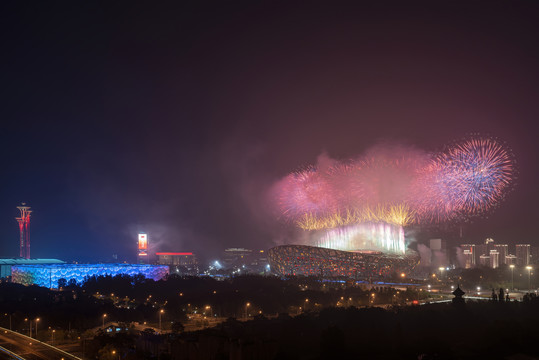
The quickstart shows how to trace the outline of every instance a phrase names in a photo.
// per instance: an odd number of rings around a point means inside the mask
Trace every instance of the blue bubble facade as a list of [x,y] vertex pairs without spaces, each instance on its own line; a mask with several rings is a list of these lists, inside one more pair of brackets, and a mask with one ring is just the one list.
[[134,276],[139,274],[156,281],[164,278],[169,272],[169,267],[161,265],[121,264],[53,264],[49,265],[24,265],[12,266],[12,282],[27,285],[36,285],[51,288],[58,288],[58,280],[64,279],[68,282],[73,279],[78,285],[82,284],[86,277],[111,275],[109,276],[124,275]]

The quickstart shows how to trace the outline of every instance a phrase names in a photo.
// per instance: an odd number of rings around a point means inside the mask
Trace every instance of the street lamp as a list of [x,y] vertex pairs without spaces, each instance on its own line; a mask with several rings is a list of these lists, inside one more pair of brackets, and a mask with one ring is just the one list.
[[528,286],[530,294],[531,292],[531,273],[532,267],[530,266],[526,266],[527,271],[528,269],[529,277],[529,283]]
[[511,270],[511,290],[514,290],[514,270],[515,266],[516,265],[513,264],[509,265],[509,266]]
[[35,334],[37,340],[37,329],[38,323],[40,320],[40,318],[36,318],[35,321]]
[[247,320],[248,316],[248,308],[249,308],[251,304],[248,302],[247,302],[245,306],[245,317]]
[[444,267],[439,267],[440,273],[440,281],[442,281],[443,275]]
[[54,336],[55,330],[53,329],[51,333],[51,344],[54,345]]
[[[31,337],[31,321],[30,319],[29,326],[29,337]],[[28,318],[25,318],[24,321],[27,322],[28,320]]]
[[307,311],[307,307],[309,300],[310,299],[306,298],[304,304],[304,310]]
[[160,331],[162,331],[161,320],[162,315],[164,312],[164,311],[162,308],[159,312],[159,327]]
[[104,323],[105,319],[107,316],[107,314],[103,314],[102,319],[102,327],[104,330]]
[[211,305],[207,305],[206,307],[205,305],[205,310],[210,310],[210,317],[213,317],[213,314]]
[[[12,330],[12,326],[11,315],[13,314],[9,314],[9,329]],[[8,316],[8,314],[6,313],[3,315]]]

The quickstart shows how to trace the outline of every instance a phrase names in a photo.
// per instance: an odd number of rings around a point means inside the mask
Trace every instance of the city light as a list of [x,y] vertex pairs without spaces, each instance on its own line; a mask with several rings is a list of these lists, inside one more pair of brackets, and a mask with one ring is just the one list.
[[245,318],[248,318],[249,316],[248,309],[251,305],[248,301],[245,305]]
[[162,330],[162,322],[161,320],[163,312],[164,314],[164,309],[160,309],[159,314],[159,329]]
[[539,304],[539,276],[531,283],[531,273],[539,263],[539,241],[535,240],[537,207],[539,105],[536,97],[539,92],[539,1],[430,1],[426,4],[362,2],[317,4],[309,3],[198,1],[118,5],[112,2],[29,3],[11,0],[4,14],[4,89],[2,140],[3,199],[0,279],[0,358],[65,360],[270,359],[535,358],[539,351],[533,344]]
[[531,273],[532,267],[530,266],[526,266],[526,268],[528,271],[528,276],[529,274],[528,279],[529,277],[528,286],[529,292],[531,292]]
[[514,270],[515,266],[514,264],[510,264],[509,266],[511,270],[511,290],[514,290]]

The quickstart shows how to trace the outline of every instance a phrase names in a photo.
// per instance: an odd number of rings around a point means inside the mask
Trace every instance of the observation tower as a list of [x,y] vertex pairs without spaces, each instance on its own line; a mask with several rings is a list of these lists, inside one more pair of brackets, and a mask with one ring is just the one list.
[[139,264],[145,264],[149,263],[148,258],[148,235],[145,233],[139,233],[138,236],[138,260]]
[[22,203],[21,205],[16,208],[20,210],[20,217],[15,218],[18,221],[20,233],[20,258],[30,259],[30,235],[29,233],[31,209],[29,206],[26,206],[26,203]]

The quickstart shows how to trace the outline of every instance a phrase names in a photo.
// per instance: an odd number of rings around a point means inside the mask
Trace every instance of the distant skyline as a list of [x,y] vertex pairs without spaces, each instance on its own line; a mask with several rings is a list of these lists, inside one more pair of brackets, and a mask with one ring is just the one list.
[[539,41],[538,2],[494,3],[490,1],[438,3],[426,2],[289,2],[223,2],[148,4],[136,2],[121,3],[31,3],[7,2],[0,4],[4,96],[1,109],[0,138],[1,156],[0,257],[18,256],[17,206],[23,201],[32,207],[31,257],[89,261],[136,258],[136,233],[148,232],[152,251],[192,251],[207,261],[227,247],[268,248],[297,236],[299,230],[279,220],[267,203],[267,189],[286,174],[316,161],[321,154],[345,161],[384,141],[434,151],[473,132],[501,138],[513,150],[519,173],[514,191],[487,216],[463,224],[465,243],[478,243],[491,236],[498,243],[539,245],[537,230],[539,169],[537,131],[539,84]]

